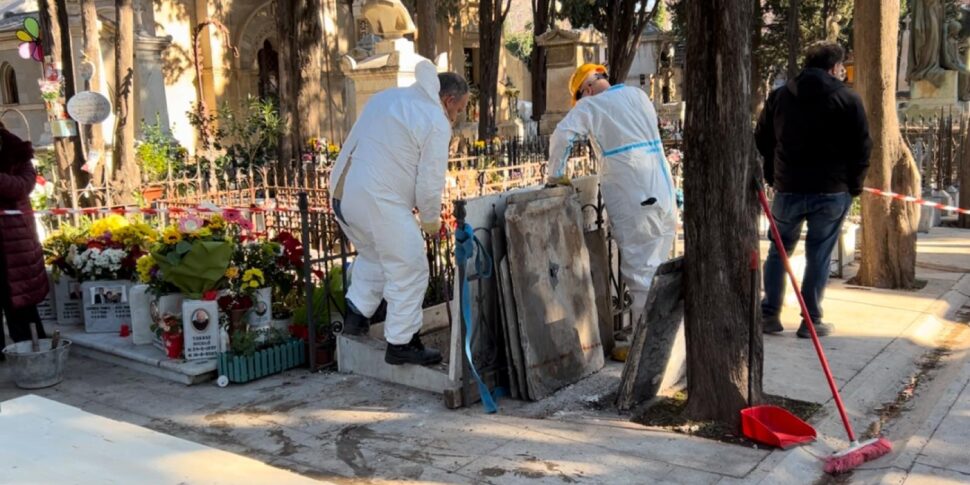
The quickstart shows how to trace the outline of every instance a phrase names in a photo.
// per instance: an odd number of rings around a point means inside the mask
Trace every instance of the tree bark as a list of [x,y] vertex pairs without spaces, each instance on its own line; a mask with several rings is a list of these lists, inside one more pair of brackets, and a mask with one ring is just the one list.
[[140,172],[134,158],[134,103],[132,97],[132,88],[134,61],[133,47],[134,46],[133,0],[116,0],[115,5],[117,26],[115,48],[116,53],[115,70],[115,84],[116,88],[115,105],[116,122],[113,143],[112,171],[113,187],[116,191],[116,201],[123,204],[134,202],[134,193],[140,186]]
[[[686,289],[685,308],[687,352],[688,400],[686,412],[696,419],[711,419],[731,425],[739,423],[739,411],[746,406],[749,398],[748,375],[752,377],[751,402],[761,401],[762,361],[762,343],[758,292],[752,292],[752,286],[757,287],[757,264],[751,267],[752,256],[759,250],[756,222],[759,208],[753,182],[760,172],[754,152],[750,112],[752,2],[731,0],[686,0],[687,41],[685,159],[692,161],[686,165],[685,178]],[[749,351],[755,366],[748,368]],[[755,342],[749,350],[749,337]]]
[[437,19],[435,0],[416,0],[417,22],[417,48],[419,54],[433,61],[437,55],[436,37]]
[[756,54],[760,49],[762,44],[763,14],[761,0],[754,0],[754,23],[752,29],[752,57],[751,76],[752,88],[751,109],[752,119],[757,119],[765,100],[767,96],[765,83],[761,71],[762,67],[760,57]]
[[[73,52],[65,0],[41,0],[39,7],[43,16],[43,24],[47,26],[50,37],[50,55],[57,68],[60,69],[63,80],[63,90],[65,102],[74,96],[76,92],[73,63]],[[81,169],[84,163],[83,151],[79,136],[57,137],[53,139],[53,143],[60,180],[74,181],[70,190],[75,191],[80,187],[86,186],[89,178]],[[72,192],[71,201],[75,200]]]
[[649,8],[650,0],[618,0],[609,2],[606,34],[608,47],[609,79],[611,84],[623,83],[627,77],[639,45],[640,36],[646,26],[656,14],[660,1],[653,2],[653,8]]
[[[100,92],[102,57],[98,26],[96,4],[95,0],[81,0],[81,13],[84,43],[84,56],[94,67],[91,78],[86,81],[85,90]],[[105,145],[103,127],[100,123],[96,125],[85,125],[84,131],[87,142],[87,154],[97,153],[101,160],[94,169],[94,175],[95,185],[104,184],[104,161],[107,157],[104,152]],[[93,164],[96,161],[90,160]]]
[[502,33],[503,25],[511,4],[511,0],[482,0],[479,4],[479,25],[481,65],[481,69],[479,88],[479,139],[488,140],[495,136],[497,129],[496,125],[498,101],[497,96],[498,71],[502,46]]
[[[532,120],[539,122],[545,111],[546,105],[546,49],[535,43],[531,55],[530,64],[532,88]],[[534,37],[537,38],[551,28],[554,22],[554,0],[532,0],[533,24]]]
[[325,31],[322,22],[322,0],[300,0],[295,8],[296,43],[293,68],[296,93],[296,117],[295,121],[296,147],[299,154],[310,137],[321,137],[321,119],[320,114],[329,101],[324,99],[322,87],[322,72],[324,65],[324,39]]
[[[867,52],[856,59],[856,86],[863,100],[869,122],[873,145],[869,171],[865,182],[866,186],[898,193],[919,196],[920,176],[911,153],[902,137],[897,120],[895,91],[898,23],[900,6],[898,2],[871,2],[867,0],[856,0],[854,38],[856,52]],[[862,255],[859,272],[854,279],[855,284],[885,288],[912,288],[915,283],[916,243],[920,205],[897,201],[867,193],[862,196]]]
[[787,75],[788,79],[794,79],[799,72],[798,60],[800,52],[800,41],[799,8],[800,0],[789,0],[789,5],[787,23],[788,45],[788,54]]
[[279,108],[281,123],[281,138],[279,146],[279,162],[281,167],[299,168],[299,154],[297,150],[300,145],[298,140],[297,115],[294,101],[297,97],[295,76],[298,72],[294,69],[295,43],[294,26],[296,25],[295,18],[295,11],[292,1],[283,0],[276,3],[277,13],[278,44],[279,88]]

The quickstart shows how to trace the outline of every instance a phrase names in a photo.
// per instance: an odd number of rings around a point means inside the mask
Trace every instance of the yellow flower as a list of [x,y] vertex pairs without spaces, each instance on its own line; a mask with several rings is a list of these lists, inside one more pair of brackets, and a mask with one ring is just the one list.
[[224,229],[226,225],[225,219],[220,215],[216,214],[211,217],[208,221],[208,227],[212,230],[216,230],[216,231]]
[[100,236],[107,232],[109,232],[113,234],[120,229],[129,225],[129,221],[124,217],[118,214],[112,214],[107,217],[94,221],[89,228],[89,233],[95,237]]
[[225,273],[225,277],[231,280],[235,279],[239,276],[239,272],[238,268],[234,266],[230,266],[226,271]]
[[165,244],[169,245],[173,245],[177,243],[182,240],[182,235],[177,227],[172,226],[164,229],[162,236],[162,240]]
[[339,152],[339,148],[337,145],[333,144],[329,144],[328,147],[328,151],[332,154]]
[[486,145],[485,141],[483,140],[477,140],[474,145],[476,148],[480,149],[484,149]]
[[139,258],[136,263],[136,267],[139,279],[142,283],[147,283],[151,281],[151,272],[156,266],[153,256],[146,255]]
[[212,236],[212,234],[211,229],[203,227],[205,228],[201,228],[194,233],[194,236],[200,238],[207,238]]
[[244,272],[242,279],[244,286],[247,286],[251,288],[258,288],[264,283],[265,279],[264,275],[262,271],[258,269],[249,269]]

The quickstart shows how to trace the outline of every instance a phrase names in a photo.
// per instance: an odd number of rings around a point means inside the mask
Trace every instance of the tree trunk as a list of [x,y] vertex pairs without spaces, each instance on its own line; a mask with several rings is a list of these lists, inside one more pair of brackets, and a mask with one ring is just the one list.
[[646,26],[655,15],[661,2],[655,1],[652,8],[648,9],[650,1],[646,0],[617,0],[609,3],[607,25],[607,38],[609,73],[609,80],[611,84],[623,83],[627,77],[639,45],[640,36]]
[[788,79],[794,79],[799,72],[798,60],[800,52],[800,37],[799,14],[799,8],[800,0],[789,0],[789,5],[787,23],[788,45],[788,54],[787,75]]
[[497,97],[498,72],[502,43],[502,31],[504,22],[509,10],[511,0],[482,0],[479,4],[479,23],[481,66],[479,89],[479,139],[488,140],[495,136],[497,130],[496,123],[498,102]]
[[295,21],[293,3],[289,1],[280,1],[276,3],[277,13],[278,46],[279,86],[279,108],[281,123],[281,140],[278,148],[279,165],[283,167],[300,169],[298,147],[299,149],[297,122],[298,118],[294,102],[297,97],[295,77],[297,73],[294,67],[295,47],[295,38],[294,31]]
[[324,51],[323,45],[325,32],[322,23],[322,0],[300,0],[295,9],[296,43],[293,68],[296,93],[296,114],[298,119],[295,120],[296,148],[301,152],[308,139],[321,136],[321,119],[320,114],[329,101],[324,99],[322,87],[322,75]]
[[767,96],[765,83],[762,77],[760,56],[756,55],[760,50],[762,43],[763,15],[761,0],[754,0],[754,7],[755,12],[753,17],[754,21],[752,29],[752,54],[751,78],[752,88],[751,107],[752,119],[757,119],[765,100]]
[[[751,401],[761,400],[762,344],[758,292],[752,292],[752,285],[757,286],[757,265],[751,270],[751,258],[759,249],[756,222],[759,208],[753,182],[760,171],[755,157],[751,130],[750,105],[752,2],[731,0],[686,0],[687,37],[685,159],[690,160],[685,171],[686,296],[685,303],[688,391],[687,414],[698,419],[711,419],[732,425],[739,423],[739,412],[748,402],[748,375],[752,373]],[[754,343],[752,351],[753,368],[748,367],[749,335]]]
[[[920,196],[920,176],[911,153],[903,140],[897,120],[895,91],[898,23],[900,5],[896,2],[871,2],[867,0],[855,0],[854,50],[867,53],[856,58],[856,86],[864,102],[873,141],[873,147],[868,174],[865,182],[865,186],[903,194]],[[854,279],[855,284],[885,288],[913,288],[915,281],[916,243],[920,206],[868,194],[862,196],[862,255],[859,272]]]
[[416,0],[417,22],[417,48],[419,54],[433,61],[437,55],[436,37],[437,19],[435,0]]
[[[96,4],[95,0],[81,0],[81,11],[84,41],[84,56],[94,67],[91,78],[86,81],[85,89],[94,92],[100,92],[102,76],[100,69],[103,65],[98,27]],[[100,123],[96,125],[85,125],[84,131],[87,142],[87,154],[97,154],[100,160],[87,160],[98,165],[94,167],[93,178],[97,186],[105,183],[104,170],[106,156],[104,152],[104,140],[103,127]]]
[[134,37],[133,0],[116,0],[115,5],[117,24],[116,39],[115,84],[116,88],[115,105],[116,122],[113,143],[113,165],[112,173],[114,182],[113,187],[116,191],[116,200],[120,203],[130,203],[134,201],[134,193],[140,186],[140,172],[134,160],[134,103],[132,97],[132,88],[134,61],[133,49]]
[[[959,170],[959,185],[960,189],[959,194],[958,206],[962,208],[966,208],[970,207],[970,128],[970,121],[964,116],[961,122],[962,129],[961,132],[964,136],[963,144],[961,142],[961,156]],[[970,228],[970,216],[963,214],[959,214],[959,226],[963,228]]]
[[[546,106],[546,49],[535,43],[532,51],[530,63],[532,90],[532,120],[539,122]],[[548,30],[553,25],[553,0],[532,0],[533,21],[533,29],[534,37],[537,38]]]
[[[50,36],[50,55],[55,65],[61,72],[63,80],[63,90],[65,102],[74,96],[76,92],[73,63],[72,41],[69,28],[65,0],[41,0],[39,7],[43,16],[43,23],[48,29]],[[75,199],[74,191],[87,185],[88,175],[80,169],[84,162],[80,138],[76,136],[70,137],[57,137],[53,139],[53,143],[60,179],[67,180],[72,191],[72,204]]]

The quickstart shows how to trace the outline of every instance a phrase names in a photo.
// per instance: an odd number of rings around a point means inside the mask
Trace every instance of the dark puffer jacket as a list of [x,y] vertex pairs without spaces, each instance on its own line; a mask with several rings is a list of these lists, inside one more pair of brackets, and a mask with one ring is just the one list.
[[0,210],[20,210],[22,215],[0,215],[0,258],[3,258],[5,274],[0,274],[0,285],[5,285],[13,307],[18,308],[39,303],[45,298],[49,290],[42,249],[39,241],[29,197],[36,183],[36,173],[32,165],[33,149],[30,143],[23,141],[5,129],[0,128],[0,199]]

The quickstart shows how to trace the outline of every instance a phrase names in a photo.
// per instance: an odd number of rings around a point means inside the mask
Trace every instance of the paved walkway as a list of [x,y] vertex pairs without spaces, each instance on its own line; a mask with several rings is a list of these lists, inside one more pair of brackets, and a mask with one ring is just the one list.
[[[798,308],[787,307],[782,318],[788,330],[779,336],[766,337],[765,391],[826,405],[811,421],[822,437],[816,444],[784,452],[747,448],[643,427],[597,403],[618,384],[621,368],[617,363],[537,404],[504,400],[499,415],[484,415],[478,407],[449,412],[434,395],[356,376],[295,370],[246,385],[222,389],[210,384],[187,387],[84,358],[72,358],[66,382],[35,394],[99,415],[130,423],[251,458],[313,478],[343,483],[380,483],[403,480],[437,483],[811,483],[823,476],[818,458],[846,444],[843,432],[809,341],[795,338]],[[855,425],[862,432],[880,417],[879,407],[896,400],[918,374],[918,385],[899,416],[890,416],[883,428],[898,450],[854,474],[853,479],[861,483],[923,483],[930,478],[970,481],[970,395],[970,368],[966,349],[970,334],[960,313],[970,294],[970,277],[961,271],[970,267],[970,231],[939,229],[921,238],[919,277],[929,282],[921,291],[899,292],[854,288],[834,279],[826,296],[826,319],[837,324],[837,332],[824,343]],[[0,364],[0,402],[27,394],[11,385],[7,365]],[[936,368],[926,359],[939,356]]]

